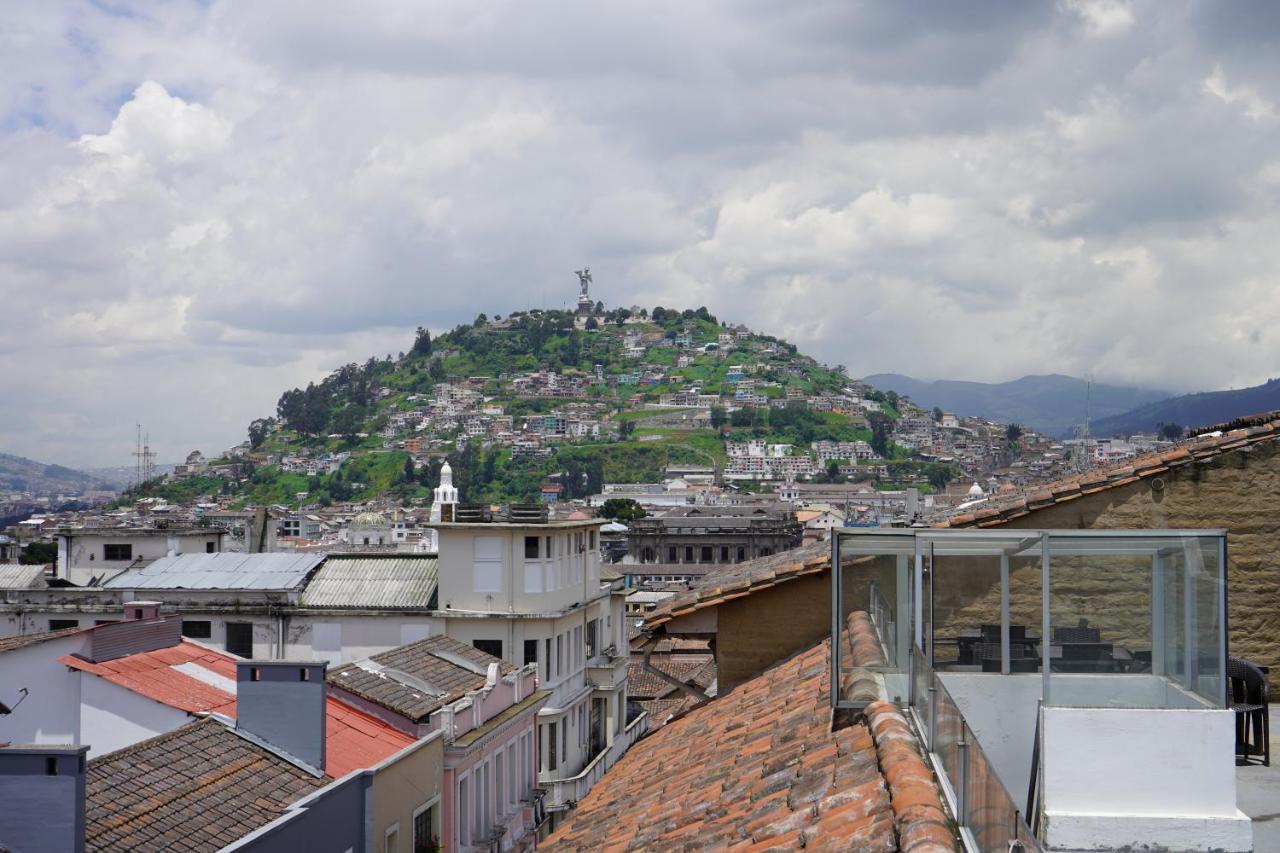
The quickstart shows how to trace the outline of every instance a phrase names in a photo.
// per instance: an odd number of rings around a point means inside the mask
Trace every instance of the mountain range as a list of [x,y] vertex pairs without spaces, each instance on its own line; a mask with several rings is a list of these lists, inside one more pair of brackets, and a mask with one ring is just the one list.
[[914,404],[928,408],[938,408],[960,415],[988,418],[995,421],[1018,423],[1043,434],[1054,436],[1069,436],[1074,426],[1084,422],[1087,404],[1092,421],[1117,416],[1170,397],[1169,392],[1094,382],[1090,391],[1086,380],[1058,374],[1032,375],[1001,383],[948,380],[924,381],[898,374],[874,374],[863,379],[875,388],[909,397]]
[[85,490],[106,487],[102,480],[85,472],[54,464],[47,464],[16,455],[0,453],[0,492],[30,492],[36,494],[77,494]]
[[1280,409],[1280,379],[1272,379],[1261,385],[1240,389],[1189,394],[1143,405],[1125,413],[1096,420],[1092,426],[1093,434],[1100,436],[1154,431],[1160,424],[1175,424],[1187,427],[1204,427],[1227,422],[1243,416]]

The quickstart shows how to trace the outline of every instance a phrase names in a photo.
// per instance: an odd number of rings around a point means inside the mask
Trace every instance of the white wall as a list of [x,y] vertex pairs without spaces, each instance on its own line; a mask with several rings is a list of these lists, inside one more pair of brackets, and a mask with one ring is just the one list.
[[38,643],[0,654],[0,700],[12,707],[20,700],[19,689],[25,687],[30,692],[11,714],[0,716],[0,741],[42,744],[67,744],[79,742],[80,683],[77,674],[57,662],[60,657],[82,650],[87,643],[87,639],[78,635]]
[[126,747],[179,727],[192,719],[187,713],[147,698],[90,673],[80,673],[81,685],[80,722],[80,743],[90,745],[89,754],[91,758]]
[[1236,780],[1234,762],[1234,714],[1229,711],[1049,707],[1044,710],[1043,737],[1043,799],[1048,828],[1047,845],[1053,849],[1145,849],[1246,851],[1252,848],[1251,823],[1236,807]]

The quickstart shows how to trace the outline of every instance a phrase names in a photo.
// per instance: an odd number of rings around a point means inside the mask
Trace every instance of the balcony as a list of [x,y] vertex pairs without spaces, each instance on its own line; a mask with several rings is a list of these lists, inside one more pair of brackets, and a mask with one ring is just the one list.
[[598,691],[611,692],[620,688],[627,678],[628,656],[616,654],[613,647],[598,655],[586,661],[586,680]]
[[[1162,849],[1243,851],[1251,848],[1250,822],[1235,806],[1233,715],[1226,707],[1226,535],[1219,530],[957,530],[843,529],[833,537],[833,629],[870,624],[870,634],[833,644],[832,675],[842,683],[868,670],[915,722],[920,739],[935,767],[968,850],[1007,851],[1015,841],[1027,850],[1116,849],[1146,845]],[[834,690],[833,705],[857,709],[858,703]]]
[[641,714],[625,727],[621,735],[617,736],[609,747],[603,750],[578,774],[572,777],[545,781],[540,784],[546,794],[545,802],[548,811],[557,811],[575,807],[587,794],[596,783],[647,730],[647,714]]

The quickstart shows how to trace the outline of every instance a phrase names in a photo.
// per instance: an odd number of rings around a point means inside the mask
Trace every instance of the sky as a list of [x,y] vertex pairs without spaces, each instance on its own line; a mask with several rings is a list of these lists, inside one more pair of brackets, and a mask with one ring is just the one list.
[[796,343],[805,352],[858,376],[878,372],[995,381],[1050,371],[1180,391],[1246,386],[1276,375],[1280,319],[1280,3],[1083,0],[984,2],[540,2],[154,2],[10,3],[0,22],[0,450],[74,466],[128,464],[139,421],[164,461],[180,461],[192,448],[215,454],[242,440],[249,420],[273,414],[279,394],[346,363],[408,350],[418,324],[440,332],[478,315],[573,304],[581,266],[593,269],[593,296],[610,305],[697,307]]

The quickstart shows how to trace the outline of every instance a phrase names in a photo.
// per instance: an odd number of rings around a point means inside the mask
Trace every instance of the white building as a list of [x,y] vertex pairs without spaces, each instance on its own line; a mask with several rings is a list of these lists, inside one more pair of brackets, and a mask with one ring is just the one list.
[[79,585],[88,585],[92,580],[101,583],[128,569],[146,565],[159,558],[188,553],[215,553],[223,550],[225,531],[215,528],[61,528],[54,532],[58,545],[57,577]]

